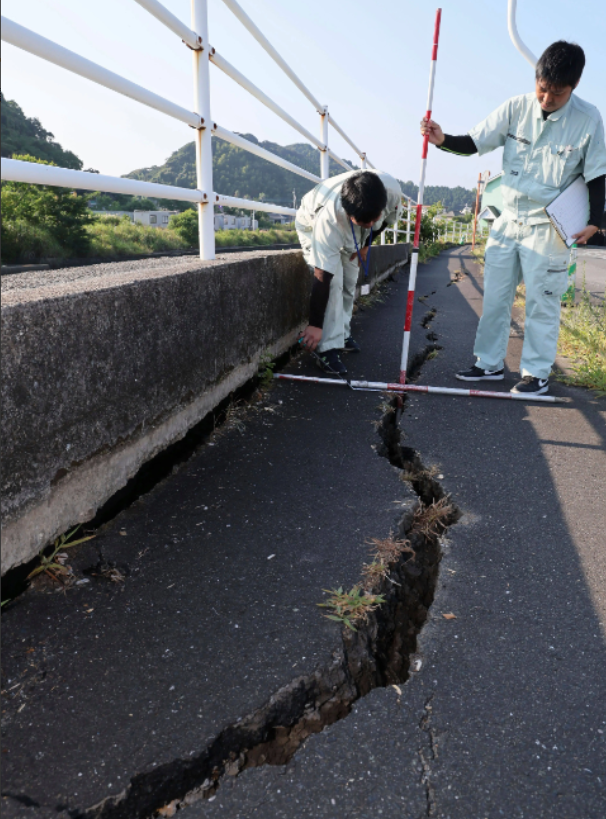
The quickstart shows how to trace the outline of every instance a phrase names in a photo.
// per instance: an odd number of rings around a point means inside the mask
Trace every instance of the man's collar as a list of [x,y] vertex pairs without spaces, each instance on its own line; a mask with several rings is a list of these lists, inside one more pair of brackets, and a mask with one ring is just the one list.
[[[572,104],[573,95],[572,93],[566,104],[556,111],[549,114],[545,121],[558,121],[563,115],[567,114]],[[535,114],[536,118],[543,119],[543,110],[537,98],[535,96]]]

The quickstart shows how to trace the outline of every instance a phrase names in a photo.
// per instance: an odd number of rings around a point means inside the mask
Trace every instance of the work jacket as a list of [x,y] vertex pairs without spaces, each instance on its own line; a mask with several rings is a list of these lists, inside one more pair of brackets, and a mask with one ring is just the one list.
[[[322,181],[302,198],[300,207],[297,211],[295,225],[297,230],[309,238],[309,245],[305,241],[306,261],[311,265],[334,275],[338,272],[341,262],[341,254],[351,255],[356,252],[351,221],[341,204],[341,192],[344,182],[358,170],[334,176]],[[384,222],[392,224],[398,220],[400,215],[402,194],[399,183],[389,174],[376,170],[371,170],[379,176],[387,191],[387,204],[373,228],[378,231]],[[355,236],[360,248],[364,245],[371,231],[353,224]]]
[[544,209],[559,193],[581,175],[587,182],[606,173],[606,150],[604,142],[604,126],[598,109],[573,94],[565,105],[544,119],[540,103],[533,92],[509,99],[469,132],[480,155],[504,146],[502,191],[504,208],[502,216],[506,220],[531,225],[549,221]]

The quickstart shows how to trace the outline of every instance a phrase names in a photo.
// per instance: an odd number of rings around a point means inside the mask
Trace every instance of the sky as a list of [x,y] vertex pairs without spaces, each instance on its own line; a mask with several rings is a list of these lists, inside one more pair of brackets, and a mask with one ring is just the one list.
[[[356,0],[239,0],[240,4],[311,91],[377,167],[401,179],[419,182],[421,161],[420,119],[425,113],[436,4],[406,0],[379,4]],[[138,168],[161,165],[172,152],[193,139],[189,126],[3,42],[2,88],[6,98],[16,100],[27,116],[36,117],[64,148],[74,151],[88,166],[117,177]],[[192,54],[179,39],[133,0],[3,0],[4,16],[191,110],[193,106]],[[444,0],[432,117],[450,134],[464,134],[510,96],[533,91],[533,69],[512,45],[507,28],[507,0]],[[588,62],[577,94],[606,113],[606,57],[603,0],[587,0],[575,7],[567,0],[518,0],[517,25],[522,40],[536,56],[558,38],[578,42],[585,50]],[[313,107],[220,0],[209,0],[209,40],[219,53],[313,133],[319,134],[319,117]],[[211,111],[213,120],[227,129],[284,144],[304,141],[303,137],[215,67],[211,65]],[[462,158],[430,150],[425,184],[474,187],[480,171],[500,172],[500,151],[482,157]],[[164,5],[189,26],[190,0],[164,0]],[[328,145],[342,157],[354,161],[353,151],[332,128]]]

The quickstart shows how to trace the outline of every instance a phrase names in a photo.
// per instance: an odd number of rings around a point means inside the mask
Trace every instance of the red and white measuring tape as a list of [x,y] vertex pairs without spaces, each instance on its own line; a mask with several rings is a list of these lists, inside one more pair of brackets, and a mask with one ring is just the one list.
[[[405,385],[408,360],[417,271],[420,240],[420,233],[423,210],[423,200],[428,150],[429,140],[428,134],[425,134],[423,142],[421,172],[418,195],[415,229],[412,253],[404,331],[400,371],[400,383]],[[440,28],[442,10],[438,8],[436,16],[430,70],[430,75],[426,119],[431,119]]]

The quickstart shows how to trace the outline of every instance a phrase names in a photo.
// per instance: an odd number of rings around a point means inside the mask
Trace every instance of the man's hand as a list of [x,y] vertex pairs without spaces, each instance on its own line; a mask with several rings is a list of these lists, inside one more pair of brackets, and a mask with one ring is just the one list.
[[[360,249],[359,253],[362,260],[365,264],[367,258],[369,247],[370,246],[365,246]],[[357,257],[358,253],[356,250],[350,257],[350,261],[352,261]]]
[[310,350],[313,351],[316,349],[322,338],[323,332],[321,328],[312,326],[308,326],[304,331],[300,341]]
[[578,245],[585,245],[590,238],[596,233],[598,232],[598,228],[592,225],[588,225],[588,226],[578,233],[573,235],[572,237]]
[[428,142],[439,147],[443,144],[445,137],[441,128],[434,120],[427,120],[427,118],[423,118],[421,122],[421,133],[423,136],[428,135]]

